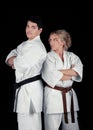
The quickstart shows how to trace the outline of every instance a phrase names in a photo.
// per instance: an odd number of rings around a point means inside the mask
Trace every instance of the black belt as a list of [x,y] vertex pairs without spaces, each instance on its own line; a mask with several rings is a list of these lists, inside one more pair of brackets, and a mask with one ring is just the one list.
[[[33,82],[37,80],[40,80],[41,79],[41,75],[36,75],[36,76],[29,78],[19,82],[20,83],[15,83],[14,86],[13,99],[14,100],[15,99],[15,95],[16,89],[23,85],[27,84],[31,82]],[[13,102],[14,102],[14,101],[13,100]]]
[[16,83],[14,84],[15,88],[16,89],[23,85],[24,85],[28,83],[33,82],[37,80],[40,80],[41,79],[41,75],[36,75],[36,76],[29,78],[19,82],[20,83]]

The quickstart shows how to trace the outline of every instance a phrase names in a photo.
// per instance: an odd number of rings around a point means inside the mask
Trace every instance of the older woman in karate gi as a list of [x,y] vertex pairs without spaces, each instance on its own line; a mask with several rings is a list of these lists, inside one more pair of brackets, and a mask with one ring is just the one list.
[[68,49],[71,45],[71,37],[69,33],[65,30],[59,30],[52,32],[49,37],[49,42],[51,49],[50,53],[49,51],[46,60],[43,67],[42,76],[43,79],[46,83],[44,94],[44,113],[45,130],[58,130],[60,126],[60,125],[62,121],[62,130],[79,130],[79,126],[77,116],[77,111],[79,111],[79,107],[77,97],[75,92],[73,88],[73,82],[81,82],[82,80],[83,65],[79,57],[75,54],[73,52],[67,51]]
[[[6,59],[6,63],[11,67],[14,69],[15,69],[16,81],[18,83],[25,80],[27,81],[26,84],[22,84],[19,88],[16,89],[16,92],[14,106],[14,112],[17,112],[18,130],[42,130],[42,125],[41,116],[43,101],[43,84],[40,78],[41,71],[43,63],[46,57],[46,50],[40,38],[40,35],[43,29],[42,22],[41,18],[37,16],[32,16],[28,18],[26,28],[26,35],[28,39],[16,47],[18,48],[11,50]],[[29,79],[30,77],[31,82],[27,83],[29,82],[25,79]]]

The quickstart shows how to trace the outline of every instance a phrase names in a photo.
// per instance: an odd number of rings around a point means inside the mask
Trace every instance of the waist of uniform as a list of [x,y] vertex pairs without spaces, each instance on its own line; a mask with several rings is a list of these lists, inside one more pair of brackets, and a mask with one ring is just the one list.
[[39,80],[41,80],[41,75],[36,75],[36,76],[28,78],[17,83],[14,83],[13,98],[13,101],[15,99],[15,95],[16,89],[17,89],[26,84]]
[[14,84],[14,85],[16,89],[23,85],[28,84],[28,83],[36,81],[41,79],[41,75],[37,75],[32,77],[31,77],[23,80],[19,82]]
[[66,97],[66,93],[70,91],[71,90],[72,91],[71,98],[71,116],[72,122],[75,122],[74,112],[74,108],[73,95],[72,86],[69,86],[65,88],[61,86],[62,87],[56,86],[54,88],[48,85],[46,86],[49,87],[49,88],[57,90],[62,92],[63,103],[64,113],[64,118],[66,123],[68,123],[67,110],[67,106]]
[[72,86],[69,86],[65,88],[61,86],[58,86],[52,87],[48,85],[47,86],[47,87],[61,91],[64,93],[66,93],[72,89]]

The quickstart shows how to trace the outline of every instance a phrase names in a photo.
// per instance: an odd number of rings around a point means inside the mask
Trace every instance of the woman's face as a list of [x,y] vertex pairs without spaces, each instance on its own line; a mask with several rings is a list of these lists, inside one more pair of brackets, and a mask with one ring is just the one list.
[[61,40],[59,35],[55,34],[50,34],[49,39],[49,43],[52,50],[55,51],[60,50],[60,46],[62,48],[63,47],[63,43],[62,40]]

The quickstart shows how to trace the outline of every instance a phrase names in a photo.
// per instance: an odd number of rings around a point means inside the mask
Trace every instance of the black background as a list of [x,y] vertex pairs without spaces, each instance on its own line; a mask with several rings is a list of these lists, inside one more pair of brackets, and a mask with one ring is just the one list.
[[[10,67],[5,64],[5,60],[8,53],[19,44],[26,39],[25,33],[26,19],[31,15],[37,15],[41,16],[44,22],[44,29],[41,35],[41,38],[44,43],[48,52],[50,48],[47,41],[49,33],[53,30],[63,28],[70,32],[72,39],[72,46],[69,51],[72,51],[80,57],[84,66],[83,79],[84,80],[80,83],[75,83],[75,89],[78,97],[79,103],[80,108],[79,117],[80,130],[88,130],[90,126],[92,118],[92,89],[92,76],[91,78],[92,72],[91,68],[92,66],[92,60],[88,61],[91,57],[93,59],[91,55],[90,56],[92,47],[91,49],[90,43],[88,37],[90,25],[90,21],[89,16],[90,16],[90,12],[82,8],[82,10],[78,9],[66,8],[47,8],[41,9],[31,8],[8,8],[5,15],[3,15],[2,22],[1,26],[3,27],[3,31],[2,32],[3,36],[0,38],[4,38],[0,44],[0,74],[1,86],[0,84],[1,90],[0,94],[1,98],[1,118],[2,122],[0,126],[2,130],[7,130],[5,129],[13,130],[17,130],[16,115],[16,114],[12,112],[12,105],[13,101],[12,98],[13,84],[15,80],[14,73],[14,72]],[[36,14],[32,14],[37,10],[38,10]]]

